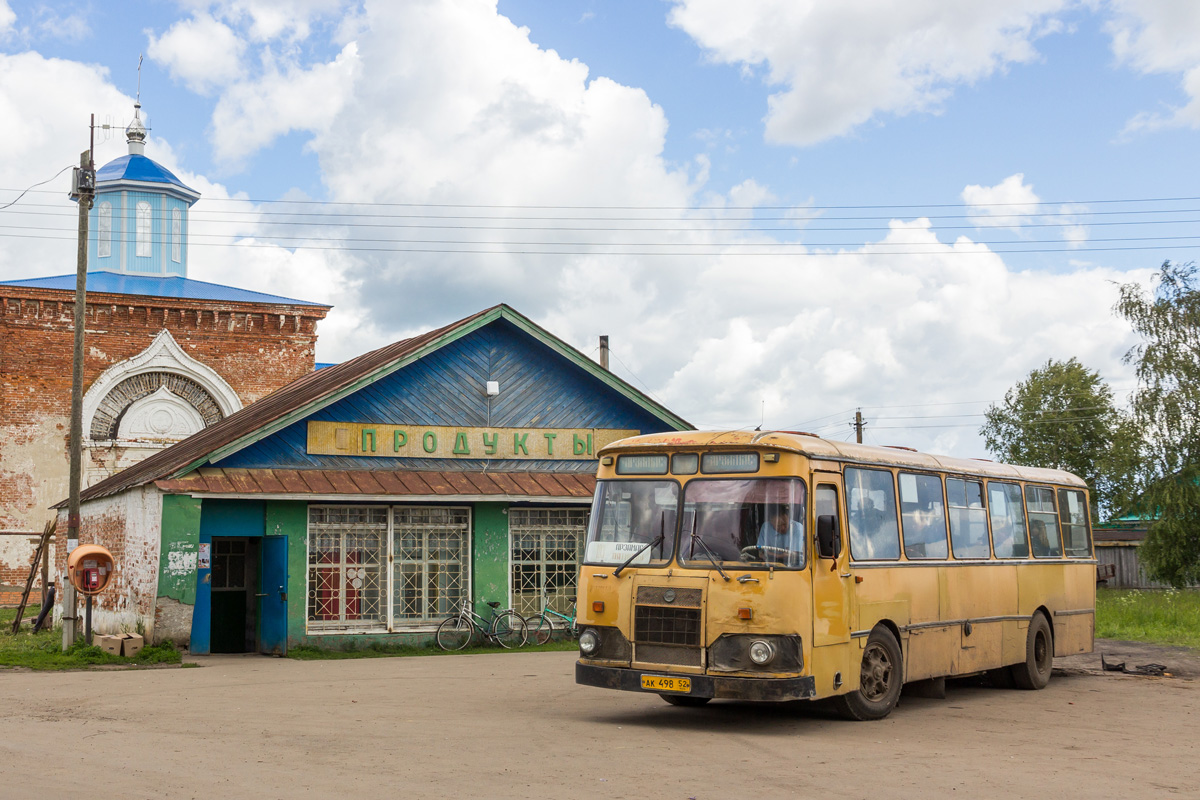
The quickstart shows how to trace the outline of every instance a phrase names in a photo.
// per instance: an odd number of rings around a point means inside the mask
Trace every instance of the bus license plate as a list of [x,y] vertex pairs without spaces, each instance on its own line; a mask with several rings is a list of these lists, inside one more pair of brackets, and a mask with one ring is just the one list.
[[667,692],[690,693],[691,689],[691,682],[689,678],[671,677],[655,675],[641,675],[641,687],[646,690],[657,692]]

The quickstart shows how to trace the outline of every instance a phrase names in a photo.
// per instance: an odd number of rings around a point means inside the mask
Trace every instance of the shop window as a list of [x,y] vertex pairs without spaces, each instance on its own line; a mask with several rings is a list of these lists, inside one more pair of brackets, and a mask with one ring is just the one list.
[[538,614],[543,608],[542,592],[545,588],[547,606],[554,610],[568,615],[573,613],[577,586],[577,576],[590,513],[585,509],[525,509],[511,508],[509,512],[513,605],[518,612],[527,617]]
[[384,583],[388,524],[386,507],[330,506],[310,506],[308,533],[308,617],[310,628],[320,630],[361,630],[384,627],[386,623]]
[[458,611],[469,590],[470,512],[465,508],[409,507],[393,507],[393,534],[392,619],[395,626],[430,625]]

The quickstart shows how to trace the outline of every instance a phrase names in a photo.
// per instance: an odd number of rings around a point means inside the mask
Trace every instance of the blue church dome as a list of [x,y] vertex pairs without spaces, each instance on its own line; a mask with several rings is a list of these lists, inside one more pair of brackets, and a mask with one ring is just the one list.
[[98,184],[107,182],[124,180],[151,183],[167,184],[182,188],[189,193],[196,193],[169,170],[146,156],[138,154],[127,154],[111,161],[97,170],[96,179]]

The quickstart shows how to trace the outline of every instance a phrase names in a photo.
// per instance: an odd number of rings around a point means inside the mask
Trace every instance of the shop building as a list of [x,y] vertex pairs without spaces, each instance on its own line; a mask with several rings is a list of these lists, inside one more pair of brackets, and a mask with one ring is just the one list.
[[500,305],[438,329],[315,372],[83,492],[80,541],[107,545],[117,557],[118,574],[94,613],[100,632],[141,629],[151,641],[171,640],[195,652],[282,652],[301,643],[337,648],[349,642],[428,640],[439,622],[468,601],[483,613],[490,600],[531,613],[545,600],[562,611],[571,606],[594,483],[597,450],[611,442],[634,434],[691,429],[688,423],[507,306]]

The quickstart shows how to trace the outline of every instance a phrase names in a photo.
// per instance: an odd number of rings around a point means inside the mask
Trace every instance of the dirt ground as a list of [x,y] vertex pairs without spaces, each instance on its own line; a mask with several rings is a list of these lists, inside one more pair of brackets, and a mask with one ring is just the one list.
[[576,686],[573,680],[573,652],[304,662],[255,656],[205,658],[200,668],[58,673],[0,672],[0,798],[83,796],[178,798],[695,798],[908,798],[913,797],[1100,798],[1198,797],[1200,788],[1200,656],[1157,649],[1145,657],[1123,643],[1100,642],[1097,649],[1135,664],[1166,663],[1179,678],[1151,678],[1099,672],[1099,655],[1062,661],[1049,687],[1041,692],[993,689],[971,681],[950,684],[945,700],[905,697],[892,717],[877,723],[847,723],[816,705],[768,706],[716,701],[700,709],[674,708],[653,696]]

